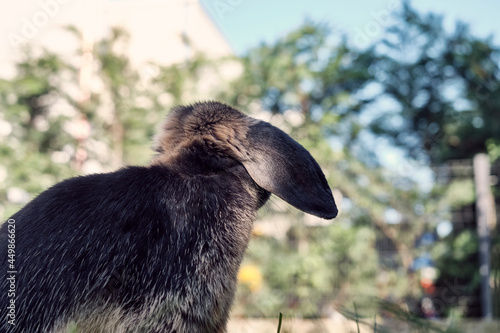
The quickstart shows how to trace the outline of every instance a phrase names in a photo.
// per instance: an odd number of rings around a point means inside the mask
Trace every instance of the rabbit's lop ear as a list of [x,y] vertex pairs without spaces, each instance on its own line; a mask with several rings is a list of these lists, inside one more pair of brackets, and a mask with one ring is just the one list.
[[242,164],[252,179],[262,188],[276,195],[302,211],[324,218],[334,218],[337,214],[337,209],[330,189],[324,175],[316,161],[311,156],[308,151],[282,131],[268,123],[250,118],[233,108],[224,104],[216,102],[204,102],[185,107],[177,107],[172,110],[157,137],[155,149],[159,154],[155,163],[165,163],[176,166],[181,152],[197,142],[213,147],[220,152],[225,152]]
[[324,218],[329,219],[336,217],[338,211],[333,196],[326,179],[320,167],[307,150],[281,130],[265,122],[257,122],[250,126],[248,130],[244,149],[248,158],[241,161],[245,168],[252,178],[258,185],[276,195],[302,211]]

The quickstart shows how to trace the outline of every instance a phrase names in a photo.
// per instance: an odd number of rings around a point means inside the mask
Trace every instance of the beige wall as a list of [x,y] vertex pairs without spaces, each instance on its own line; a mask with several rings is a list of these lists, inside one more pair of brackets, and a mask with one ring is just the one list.
[[[191,55],[194,50],[201,51],[212,57],[224,56],[232,54],[232,50],[221,33],[197,0],[38,0],[0,0],[0,77],[14,75],[12,64],[20,56],[20,46],[27,44],[42,46],[59,53],[71,55],[80,46],[70,34],[62,30],[63,26],[71,24],[84,32],[87,40],[97,40],[108,33],[111,27],[120,26],[129,31],[131,37],[127,52],[133,64],[139,65],[149,60],[164,64],[182,61]],[[185,32],[193,47],[186,46],[181,37]]]

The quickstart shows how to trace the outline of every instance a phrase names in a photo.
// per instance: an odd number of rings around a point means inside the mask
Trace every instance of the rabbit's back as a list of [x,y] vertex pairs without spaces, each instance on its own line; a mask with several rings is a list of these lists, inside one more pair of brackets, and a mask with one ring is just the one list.
[[[17,234],[16,265],[19,269],[16,278],[19,283],[16,296],[18,332],[40,330],[30,324],[53,322],[57,317],[59,321],[90,319],[97,323],[101,307],[115,310],[114,315],[131,317],[124,321],[135,326],[134,320],[148,326],[147,316],[159,316],[163,320],[153,320],[157,325],[160,321],[167,328],[177,316],[184,318],[193,317],[192,323],[217,322],[217,317],[226,318],[232,301],[236,276],[230,273],[236,271],[249,238],[255,209],[251,196],[242,188],[244,179],[231,173],[201,172],[181,175],[164,167],[152,166],[148,167],[130,167],[112,173],[79,177],[67,180],[52,187],[11,218],[16,221]],[[7,247],[6,232],[1,232],[0,245],[2,249]],[[30,264],[34,258],[44,266]],[[243,218],[248,219],[248,223],[235,223]],[[2,303],[2,318],[6,308]]]

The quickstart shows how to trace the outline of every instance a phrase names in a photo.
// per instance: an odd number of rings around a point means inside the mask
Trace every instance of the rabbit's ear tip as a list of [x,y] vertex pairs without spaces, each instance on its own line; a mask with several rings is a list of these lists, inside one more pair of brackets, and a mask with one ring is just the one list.
[[328,206],[325,210],[320,216],[321,217],[325,219],[331,219],[336,218],[338,214],[338,209],[334,202],[333,205]]
[[[319,217],[325,219],[332,219],[338,216],[338,209],[334,198],[330,190],[326,191],[322,191],[317,188],[310,189],[302,186],[301,190],[305,191],[305,193],[299,193],[299,195],[294,197],[293,194],[281,191],[278,191],[278,195],[282,195],[284,199],[290,201],[288,202],[297,208],[305,212]],[[312,186],[314,186],[312,179],[311,181]],[[300,186],[298,183],[296,186]]]

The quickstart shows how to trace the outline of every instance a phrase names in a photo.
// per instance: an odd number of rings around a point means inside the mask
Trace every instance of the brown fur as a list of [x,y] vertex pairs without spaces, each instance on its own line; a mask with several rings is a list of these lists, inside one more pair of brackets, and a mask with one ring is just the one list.
[[[228,154],[237,159],[245,158],[238,147],[247,144],[246,138],[249,127],[256,124],[256,120],[248,117],[238,112],[224,112],[220,110],[216,113],[211,107],[200,111],[184,114],[185,108],[177,108],[172,110],[164,122],[155,139],[155,144],[153,148],[158,154],[151,164],[175,165],[175,158],[187,147],[202,143],[209,145],[215,150]],[[187,107],[193,109],[196,105]]]

